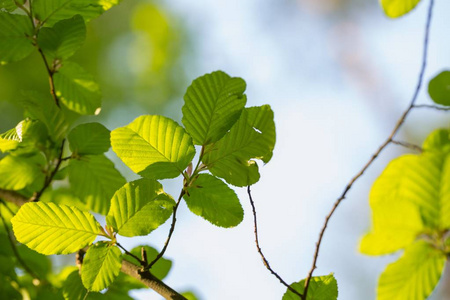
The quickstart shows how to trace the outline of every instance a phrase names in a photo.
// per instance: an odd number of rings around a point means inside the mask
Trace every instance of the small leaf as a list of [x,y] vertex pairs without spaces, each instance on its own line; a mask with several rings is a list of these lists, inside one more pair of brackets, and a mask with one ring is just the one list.
[[[331,275],[313,277],[311,278],[308,289],[307,300],[336,300],[338,296],[338,288],[336,279],[334,277],[333,273],[329,274]],[[291,284],[292,288],[301,294],[303,294],[305,285],[305,280],[302,280],[299,282]],[[282,300],[298,300],[299,296],[293,293],[288,289],[283,296]]]
[[244,93],[246,86],[244,79],[232,77],[221,71],[217,71],[212,73],[202,76],[194,80],[184,96],[185,104],[182,109],[183,113],[183,123],[186,127],[186,131],[192,136],[195,144],[204,145],[215,142],[222,138],[238,119],[246,103],[246,97]]
[[171,216],[175,202],[169,195],[165,194],[160,183],[154,180],[148,179],[140,179],[126,184],[115,193],[111,201],[111,208],[107,217],[107,224],[112,226],[120,235],[129,237],[136,236],[142,236],[147,235],[161,225]]
[[234,227],[241,223],[243,219],[243,210],[238,198],[233,190],[229,188],[226,184],[219,179],[208,174],[200,174],[194,182],[188,189],[188,194],[184,195],[184,198],[191,212],[202,217],[214,225],[227,228]]
[[263,106],[247,108],[243,111],[240,118],[226,135],[221,140],[216,143],[206,147],[203,162],[214,175],[223,178],[229,183],[236,186],[246,186],[256,183],[259,179],[259,174],[257,164],[251,159],[260,159],[266,163],[270,161],[275,143],[275,129],[273,112],[268,104]]
[[414,9],[416,5],[421,1],[419,0],[381,0],[381,5],[384,11],[387,16],[393,18],[397,18],[404,15]]
[[78,155],[97,154],[101,154],[108,151],[110,147],[110,131],[101,124],[99,123],[87,123],[76,126],[69,134],[68,137],[70,149],[74,154]]
[[192,160],[195,154],[195,149],[193,145],[191,137],[186,133],[184,129],[171,119],[161,116],[152,116],[148,115],[139,117],[125,127],[117,128],[111,132],[111,142],[113,150],[130,169],[139,174],[145,177],[156,179],[173,178],[179,176]]
[[79,13],[82,17],[87,21],[97,17],[107,10],[120,2],[120,0],[45,0],[33,0],[33,8],[35,13],[35,17],[43,23],[48,25],[52,25],[61,20],[71,18]]
[[385,270],[380,277],[377,292],[377,300],[398,300],[421,299],[426,299],[431,293],[440,279],[441,275],[446,259],[444,254],[427,243],[423,241],[419,241],[408,247],[402,257],[397,261],[389,265]]
[[0,188],[11,190],[20,190],[36,182],[37,185],[42,186],[44,181],[44,176],[41,163],[43,163],[41,156],[37,155],[29,157],[21,157],[9,155],[0,160]]
[[40,30],[38,38],[38,44],[48,59],[53,60],[62,60],[71,57],[81,46],[84,42],[86,37],[86,27],[83,19],[79,14],[69,19],[60,21],[50,28],[46,26]]
[[450,106],[450,71],[443,71],[435,77],[429,82],[428,91],[429,95],[435,103],[446,106]]
[[28,17],[23,15],[11,14],[0,11],[0,65],[21,60],[27,57],[35,49],[31,42],[31,38],[33,35],[33,29],[30,21]]
[[69,180],[73,193],[81,199],[93,211],[101,214],[106,215],[110,206],[110,200],[116,191],[126,182],[124,178],[115,168],[113,163],[104,155],[87,155],[78,160],[74,159],[70,160],[69,167]]
[[89,248],[83,260],[83,263],[81,271],[81,276],[83,284],[88,290],[98,292],[108,287],[115,279],[119,274],[122,262],[122,255],[120,250],[115,246],[113,246],[106,242],[98,242]]
[[449,153],[450,151],[450,130],[448,129],[438,129],[429,134],[429,135],[424,142],[422,147],[424,151]]
[[57,205],[52,203],[32,202],[22,206],[17,214],[11,220],[16,238],[20,242],[32,249],[40,253],[48,255],[55,254],[67,254],[75,252],[93,242],[96,237],[100,233],[99,228],[100,224],[96,221],[92,215],[87,212],[83,212],[77,208],[63,205]]
[[100,114],[101,107],[101,94],[98,85],[94,80],[93,77],[80,66],[73,62],[65,62],[63,66],[54,75],[55,92],[61,101],[63,103],[71,110],[84,115]]
[[[151,267],[151,273],[155,276],[161,280],[165,278],[168,274],[172,266],[172,261],[162,257]],[[146,246],[138,246],[129,251],[136,256],[140,258],[141,256],[142,247],[144,247],[145,251],[146,251],[148,263],[152,261],[156,258],[159,253],[157,250],[152,247],[145,245]],[[124,255],[124,259],[134,264],[137,264],[137,260],[127,255]]]

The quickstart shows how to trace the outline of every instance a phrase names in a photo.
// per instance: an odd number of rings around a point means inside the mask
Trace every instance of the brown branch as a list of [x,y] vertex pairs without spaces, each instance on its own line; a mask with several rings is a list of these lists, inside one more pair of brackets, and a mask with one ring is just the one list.
[[423,150],[420,146],[407,142],[403,141],[391,140],[391,143],[397,145],[413,150],[420,152],[423,152]]
[[4,200],[12,203],[20,207],[21,206],[30,201],[28,199],[15,191],[0,189],[0,199],[4,199]]
[[250,203],[252,207],[254,226],[255,241],[257,249],[257,250],[261,257],[264,265],[277,279],[293,293],[299,296],[300,297],[302,297],[302,294],[301,294],[294,289],[288,284],[271,268],[269,263],[262,251],[261,246],[260,248],[259,242],[257,224],[257,218],[256,211],[253,199],[251,193],[250,185],[249,187],[248,185],[247,190],[247,191],[249,198]]
[[173,233],[175,228],[176,220],[176,213],[182,198],[183,197],[185,193],[185,189],[183,187],[183,189],[180,193],[179,197],[173,209],[173,214],[171,227],[169,231],[169,233],[163,248],[161,252],[157,255],[155,259],[145,267],[145,270],[150,270],[155,263],[161,258],[162,258],[164,254],[167,249]]
[[326,217],[324,224],[320,232],[315,251],[312,265],[307,278],[306,277],[304,291],[302,299],[306,300],[309,286],[314,271],[317,267],[316,265],[322,240],[329,221],[332,216],[339,205],[344,199],[354,183],[359,179],[375,160],[378,156],[393,140],[393,139],[403,124],[410,111],[415,107],[415,103],[422,85],[424,74],[426,68],[427,60],[428,46],[430,27],[432,16],[432,12],[434,0],[430,0],[430,1],[426,23],[423,50],[422,63],[416,87],[412,98],[408,107],[400,117],[390,135],[358,173],[352,178],[345,188],[343,192],[334,204],[330,212]]
[[414,108],[425,108],[437,110],[444,111],[450,111],[450,107],[446,107],[434,105],[428,105],[422,104],[424,105],[414,105]]

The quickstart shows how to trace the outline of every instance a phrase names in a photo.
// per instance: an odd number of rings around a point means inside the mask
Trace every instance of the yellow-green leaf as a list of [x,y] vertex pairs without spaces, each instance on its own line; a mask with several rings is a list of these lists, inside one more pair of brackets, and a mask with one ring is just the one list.
[[416,5],[421,1],[419,0],[381,0],[381,5],[385,13],[388,17],[395,18],[402,16],[407,13],[414,9]]

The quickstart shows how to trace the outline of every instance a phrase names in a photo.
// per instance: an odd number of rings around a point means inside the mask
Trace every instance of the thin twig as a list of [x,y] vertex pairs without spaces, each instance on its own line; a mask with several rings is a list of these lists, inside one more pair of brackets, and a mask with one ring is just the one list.
[[257,216],[255,207],[251,192],[250,186],[247,186],[247,191],[249,198],[250,203],[252,207],[253,217],[254,223],[254,227],[255,241],[258,253],[259,253],[263,261],[264,266],[285,286],[293,293],[299,296],[300,297],[302,297],[302,294],[298,292],[294,289],[287,283],[271,268],[269,263],[262,251],[261,246],[260,248],[259,242],[257,224]]
[[58,171],[61,164],[63,160],[62,161],[62,156],[64,151],[64,147],[65,141],[64,139],[61,144],[59,155],[56,161],[56,164],[54,168],[49,175],[46,176],[43,187],[36,193],[33,196],[29,201],[38,202],[41,196],[51,183],[52,182],[54,177]]
[[[29,274],[34,278],[40,280],[39,276],[33,271],[32,271],[21,257],[17,249],[15,241],[12,236],[11,232],[6,223],[6,221],[0,209],[0,218],[2,222],[12,249],[18,261],[25,271]],[[0,200],[0,204],[1,204],[6,207],[7,207],[3,200]]]
[[391,140],[391,143],[397,145],[413,150],[420,152],[423,152],[423,150],[420,146],[407,142],[403,141]]
[[155,259],[144,268],[145,271],[150,270],[155,263],[161,258],[162,258],[168,246],[175,228],[176,220],[176,213],[182,198],[183,197],[185,193],[185,189],[183,187],[183,189],[180,193],[179,197],[173,209],[173,214],[171,227],[169,231],[169,233],[163,248],[161,252],[157,255]]
[[434,105],[429,105],[423,104],[421,105],[414,105],[414,108],[425,108],[437,110],[444,111],[450,111],[450,107],[446,107]]
[[137,262],[143,266],[145,266],[145,262],[137,257],[137,256],[130,252],[121,245],[122,244],[116,243],[117,246],[123,250],[124,250],[124,252],[128,255],[132,257],[136,260],[137,260]]
[[305,281],[305,287],[302,299],[306,300],[309,286],[314,271],[317,267],[316,265],[323,236],[329,221],[335,211],[339,205],[345,198],[352,186],[364,173],[375,160],[382,151],[390,144],[404,122],[409,113],[413,109],[420,90],[422,85],[424,73],[426,68],[427,62],[428,46],[430,27],[432,16],[432,12],[434,0],[430,0],[426,24],[421,69],[418,77],[418,81],[412,98],[408,107],[400,117],[390,135],[372,156],[368,162],[363,167],[350,181],[345,188],[341,196],[337,199],[328,215],[326,216],[324,224],[320,232],[316,246],[312,265],[308,275]]

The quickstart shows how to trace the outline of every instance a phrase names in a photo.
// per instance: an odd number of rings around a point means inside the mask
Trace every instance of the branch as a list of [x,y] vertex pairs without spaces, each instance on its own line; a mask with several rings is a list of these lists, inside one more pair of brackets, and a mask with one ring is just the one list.
[[393,139],[403,124],[410,111],[415,107],[415,103],[422,85],[424,73],[426,68],[427,60],[428,46],[430,27],[432,16],[432,12],[434,0],[430,0],[430,1],[426,23],[423,50],[422,63],[420,73],[419,73],[417,85],[412,98],[408,107],[400,117],[390,135],[358,173],[351,179],[338,199],[337,199],[328,215],[327,215],[323,226],[320,232],[317,242],[312,265],[307,278],[306,277],[304,291],[302,299],[306,300],[309,286],[314,271],[317,267],[316,265],[322,240],[329,221],[332,216],[339,205],[344,199],[354,183],[359,179],[375,160],[378,156],[393,140]]
[[261,248],[259,244],[258,234],[257,223],[257,218],[256,211],[253,199],[251,194],[251,190],[249,185],[247,188],[247,192],[249,197],[250,205],[251,203],[252,208],[254,223],[255,242],[256,244],[257,250],[261,257],[266,268],[284,285],[293,293],[299,296],[300,297],[302,297],[302,294],[301,294],[294,289],[281,278],[270,266],[268,261],[264,255]]
[[414,105],[414,108],[425,108],[437,110],[442,111],[450,111],[450,107],[446,107],[434,105]]
[[12,203],[20,207],[21,206],[30,201],[28,199],[22,195],[14,191],[8,190],[0,189],[0,199],[4,199],[4,200]]
[[402,141],[392,140],[391,143],[397,145],[413,150],[420,152],[423,152],[423,150],[420,146],[407,142]]

